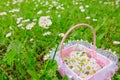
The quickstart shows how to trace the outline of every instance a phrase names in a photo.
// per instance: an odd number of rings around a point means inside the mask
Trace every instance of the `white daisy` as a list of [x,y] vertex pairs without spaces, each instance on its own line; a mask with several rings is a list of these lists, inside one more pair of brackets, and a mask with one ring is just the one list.
[[42,10],[40,10],[36,13],[39,14],[43,13],[42,12]]
[[17,19],[16,23],[19,24],[23,18],[21,17],[17,18]]
[[44,55],[43,59],[44,61],[49,59],[51,57],[49,56],[51,55],[48,54]]
[[58,14],[58,18],[62,17],[60,16],[62,15]]
[[84,9],[84,7],[82,6],[80,6],[79,9]]
[[89,8],[89,5],[84,6],[87,8]]
[[15,4],[23,2],[23,0],[13,0],[13,3],[11,4]]
[[16,8],[14,9],[7,11],[13,13],[15,12],[19,12],[21,10],[18,8]]
[[32,38],[30,38],[30,42],[33,42],[35,40]]
[[10,37],[12,34],[11,32],[10,32],[6,34],[6,38]]
[[38,7],[38,4],[36,4],[35,7]]
[[10,30],[14,30],[13,29],[10,25],[9,28]]
[[62,37],[66,34],[63,33],[59,33],[61,34],[58,34],[58,36]]
[[120,1],[120,0],[116,0],[115,4],[118,5],[119,5]]
[[85,9],[81,9],[81,12],[85,12]]
[[30,20],[30,19],[26,19],[21,22],[24,23],[31,21]]
[[120,44],[120,41],[113,41],[113,44]]
[[49,4],[47,0],[45,4],[47,6]]
[[50,16],[42,16],[41,18],[40,16],[39,23],[38,22],[39,26],[41,26],[43,28],[48,29],[51,24],[52,26],[52,21],[50,20]]
[[28,30],[31,30],[35,25],[37,23],[33,22],[31,23],[26,26],[27,31]]
[[24,25],[21,23],[16,26],[21,27]]
[[48,31],[48,32],[43,33],[43,36],[47,36],[51,34],[52,33]]
[[78,2],[74,3],[77,5],[78,5]]
[[93,19],[94,22],[98,21],[96,20],[98,19]]
[[3,16],[8,14],[5,12],[0,12],[0,16]]
[[90,16],[88,16],[87,15],[86,20],[90,19]]

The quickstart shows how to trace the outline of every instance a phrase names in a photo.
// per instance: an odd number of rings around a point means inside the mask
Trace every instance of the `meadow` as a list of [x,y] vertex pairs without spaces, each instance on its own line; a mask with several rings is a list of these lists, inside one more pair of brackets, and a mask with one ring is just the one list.
[[[53,48],[57,48],[59,45],[63,36],[70,27],[80,23],[84,23],[89,24],[94,27],[97,37],[97,42],[96,46],[99,48],[106,49],[106,50],[110,49],[114,52],[115,51],[119,59],[118,64],[119,68],[120,66],[120,0],[1,0],[0,3],[0,80],[67,80],[67,77],[62,78],[57,70],[57,65],[56,61],[48,59],[50,58],[49,54],[52,49]],[[90,42],[93,42],[92,38],[92,34],[90,30],[87,28],[81,28],[74,30],[68,37],[66,41],[71,40],[79,40],[81,39],[86,40]],[[116,73],[112,79],[113,80],[120,80],[120,68]]]

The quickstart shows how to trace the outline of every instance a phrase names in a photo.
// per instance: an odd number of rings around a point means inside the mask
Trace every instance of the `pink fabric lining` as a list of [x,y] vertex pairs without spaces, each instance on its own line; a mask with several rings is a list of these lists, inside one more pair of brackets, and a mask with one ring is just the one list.
[[69,55],[73,50],[73,46],[68,48],[64,50],[63,49],[62,55],[66,56],[70,56]]

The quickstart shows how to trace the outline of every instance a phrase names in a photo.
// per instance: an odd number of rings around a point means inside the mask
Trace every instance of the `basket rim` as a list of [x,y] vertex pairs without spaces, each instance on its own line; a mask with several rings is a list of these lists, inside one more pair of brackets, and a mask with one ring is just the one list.
[[[93,44],[92,46],[92,43],[87,42],[89,41],[84,41],[81,39],[82,40],[78,40],[68,41],[68,42],[63,44],[63,49],[65,49],[69,47],[73,46],[77,44],[78,46],[78,44],[83,46],[84,47],[85,47],[92,50],[94,46]],[[116,64],[118,63],[118,59],[117,55],[113,52],[108,50],[103,50],[105,49],[97,48],[95,45],[96,48],[96,53],[98,53],[102,55],[107,57],[108,58]],[[114,57],[114,60],[113,60],[106,55],[105,54],[108,54],[109,54],[109,55]],[[57,51],[57,52],[60,51],[60,46]],[[106,53],[104,54],[102,53]]]

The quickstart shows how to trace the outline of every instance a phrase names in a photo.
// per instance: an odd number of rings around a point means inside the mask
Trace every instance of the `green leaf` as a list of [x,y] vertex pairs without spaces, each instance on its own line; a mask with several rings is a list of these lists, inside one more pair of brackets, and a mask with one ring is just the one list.
[[27,61],[26,65],[27,65],[29,69],[33,69],[35,64],[35,59],[32,57],[30,51],[29,53],[25,53],[21,55],[24,57],[25,61],[26,63]]
[[107,32],[103,33],[96,37],[100,40],[106,35],[106,33]]
[[66,76],[61,80],[68,80],[68,77]]
[[8,63],[6,64],[12,65],[13,62],[15,58],[14,58],[16,54],[16,52],[17,51],[13,50],[11,51],[7,53],[6,52],[6,56],[5,61]]
[[52,78],[48,77],[46,77],[46,80],[52,80]]
[[32,70],[27,70],[28,73],[32,76],[33,80],[39,80],[38,74],[34,71]]

